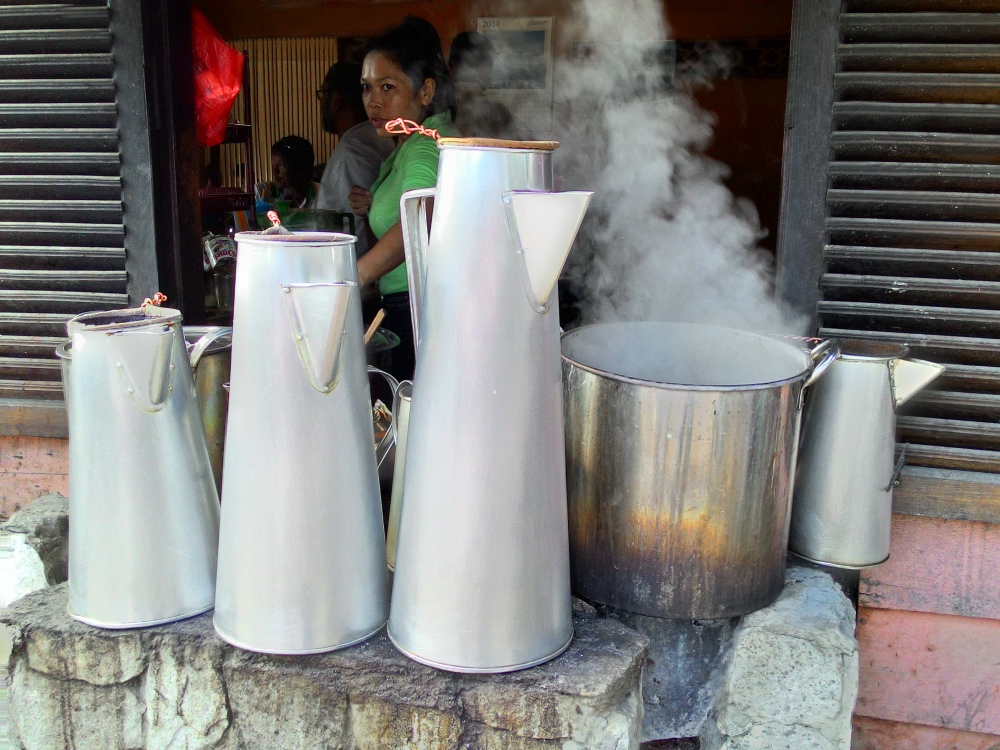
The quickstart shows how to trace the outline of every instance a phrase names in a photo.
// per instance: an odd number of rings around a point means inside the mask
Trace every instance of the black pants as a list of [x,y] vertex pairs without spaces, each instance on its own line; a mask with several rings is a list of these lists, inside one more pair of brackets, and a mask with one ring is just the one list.
[[399,380],[412,379],[415,365],[415,352],[409,296],[409,292],[400,292],[382,296],[382,308],[386,313],[382,326],[391,331],[399,337],[400,345],[391,350],[391,364],[388,371]]

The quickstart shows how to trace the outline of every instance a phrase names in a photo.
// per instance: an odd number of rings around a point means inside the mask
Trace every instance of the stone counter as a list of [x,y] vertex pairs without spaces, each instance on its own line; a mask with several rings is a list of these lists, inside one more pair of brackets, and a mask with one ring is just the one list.
[[564,655],[540,667],[500,676],[457,675],[422,666],[400,655],[383,633],[358,646],[326,654],[296,657],[269,656],[239,651],[216,637],[209,614],[151,629],[110,631],[96,629],[71,621],[66,612],[66,584],[35,591],[12,605],[0,618],[15,630],[15,644],[10,663],[12,724],[25,750],[76,748],[124,749],[129,748],[339,748],[344,750],[484,748],[490,750],[631,750],[638,747],[642,717],[641,673],[648,643],[645,637],[611,619],[597,619],[586,605],[575,608],[576,637]]

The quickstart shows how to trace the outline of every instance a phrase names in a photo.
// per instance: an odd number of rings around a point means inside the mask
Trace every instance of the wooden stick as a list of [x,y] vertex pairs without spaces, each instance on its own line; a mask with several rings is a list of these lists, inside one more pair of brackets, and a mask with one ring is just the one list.
[[386,313],[385,313],[384,309],[380,309],[366,332],[364,338],[364,343],[367,344],[370,340],[379,326],[379,325],[384,318]]

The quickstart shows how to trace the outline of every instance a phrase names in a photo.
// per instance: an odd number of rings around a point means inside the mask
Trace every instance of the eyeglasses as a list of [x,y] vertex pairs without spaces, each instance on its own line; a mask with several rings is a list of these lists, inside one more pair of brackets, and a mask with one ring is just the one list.
[[325,94],[330,93],[331,89],[322,88],[316,89],[316,95],[318,100],[322,100]]

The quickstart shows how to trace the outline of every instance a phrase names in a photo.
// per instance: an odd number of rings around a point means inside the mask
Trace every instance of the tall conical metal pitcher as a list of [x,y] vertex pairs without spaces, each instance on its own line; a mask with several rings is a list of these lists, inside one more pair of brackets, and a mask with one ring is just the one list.
[[[557,143],[524,143],[512,148],[484,140],[442,139],[437,189],[404,193],[401,209],[418,350],[407,437],[403,493],[389,629],[393,644],[413,659],[442,669],[464,672],[504,672],[532,666],[562,653],[572,637],[559,333],[555,283],[587,207],[591,193],[552,193],[551,155]],[[422,208],[431,194],[435,197],[433,225],[428,239]]]
[[943,365],[904,358],[909,354],[906,346],[858,340],[844,340],[840,355],[809,397],[803,418],[802,437],[790,529],[789,550],[816,563],[843,568],[865,568],[882,564],[889,556],[893,487],[905,460],[905,454],[895,459],[895,410],[944,371]]
[[273,235],[251,232],[236,234],[241,259],[237,270],[229,411],[224,462],[223,504],[215,624],[221,637],[241,648],[270,653],[307,653],[336,649],[361,641],[380,629],[388,616],[388,587],[383,526],[373,436],[353,236],[330,233]]
[[67,323],[72,342],[72,378],[67,357],[63,358],[70,436],[69,612],[75,619],[98,627],[121,628],[148,626],[192,616],[213,607],[219,523],[219,504],[194,383],[181,329],[181,314],[176,310],[150,307],[79,315]]

